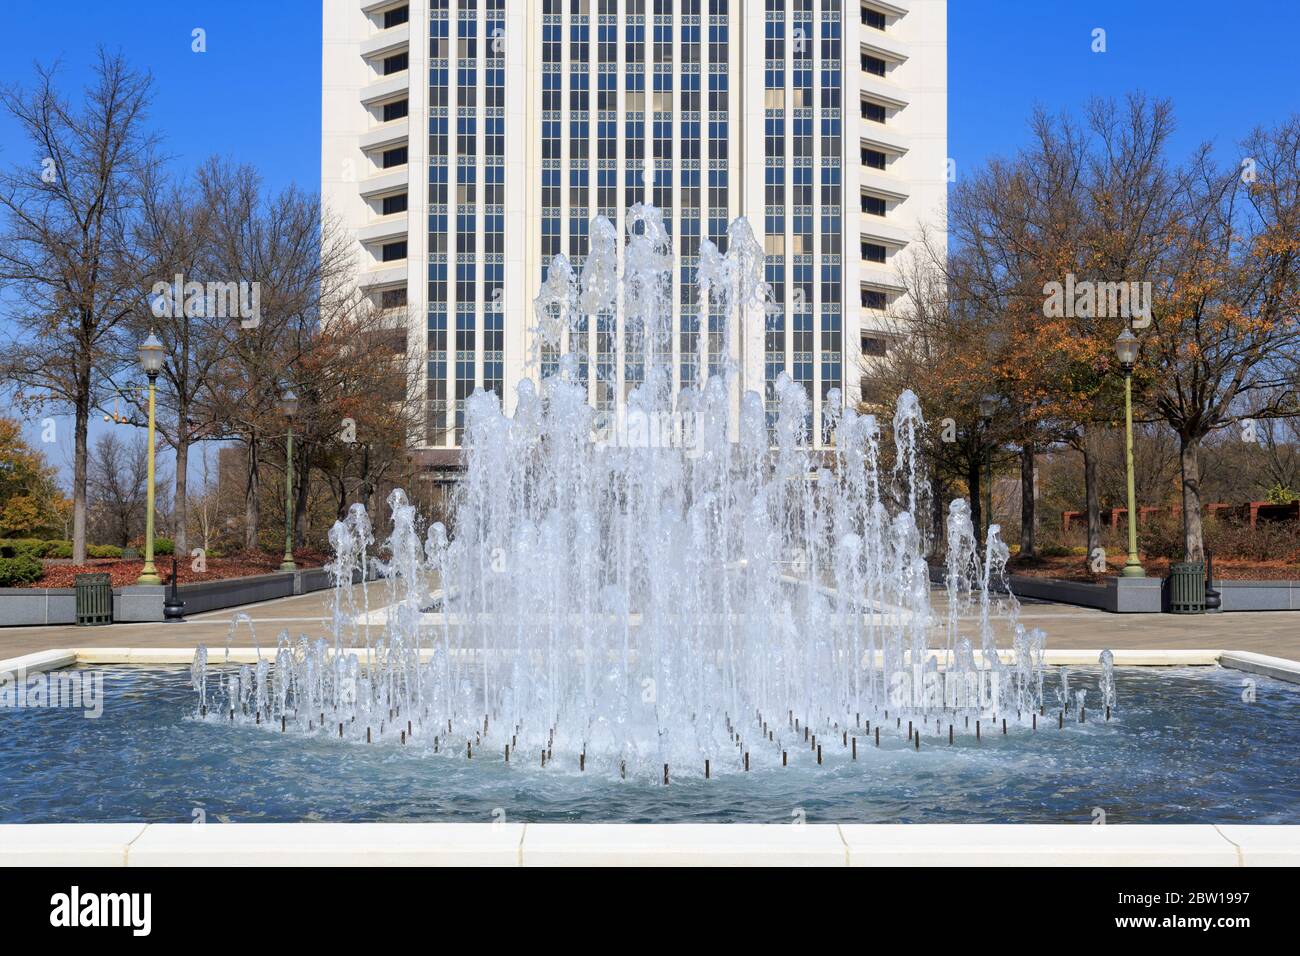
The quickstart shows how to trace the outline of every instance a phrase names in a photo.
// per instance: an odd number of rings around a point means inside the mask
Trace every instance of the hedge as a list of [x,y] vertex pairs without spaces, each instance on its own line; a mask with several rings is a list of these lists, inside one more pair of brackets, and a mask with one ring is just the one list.
[[27,553],[21,553],[13,557],[0,557],[0,587],[12,587],[34,582],[41,578],[44,572],[43,564],[40,559]]
[[26,538],[0,539],[0,557],[12,558],[20,554],[25,554],[38,558],[70,558],[72,554],[72,541],[54,539],[50,540]]
[[[20,556],[28,556],[38,560],[42,558],[67,559],[72,558],[72,542],[65,540],[48,540],[25,538],[0,539],[0,558],[12,558]],[[121,558],[123,549],[114,545],[87,544],[86,553],[88,558],[104,559],[109,558]],[[174,552],[174,541],[170,538],[160,537],[155,539],[154,551],[156,556],[171,556]]]

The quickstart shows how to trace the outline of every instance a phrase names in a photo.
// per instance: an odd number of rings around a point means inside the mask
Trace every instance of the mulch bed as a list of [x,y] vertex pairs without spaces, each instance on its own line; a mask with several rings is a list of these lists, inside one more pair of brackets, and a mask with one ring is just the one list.
[[[278,571],[284,555],[261,552],[248,552],[219,558],[208,557],[204,573],[192,570],[192,559],[177,559],[177,577],[180,584],[185,584],[273,573]],[[143,560],[92,559],[81,565],[59,562],[45,562],[45,573],[38,581],[20,586],[32,588],[71,588],[78,573],[110,573],[113,588],[136,584],[143,567]],[[294,559],[299,568],[322,567],[331,557],[321,552],[305,549],[295,552]],[[155,566],[164,584],[171,584],[171,556],[155,558]]]
[[[1008,570],[1015,574],[1072,581],[1095,582],[1117,575],[1124,566],[1126,555],[1108,555],[1108,571],[1104,574],[1095,574],[1090,570],[1083,556],[1046,557],[1031,559],[1013,558],[1008,564]],[[1300,564],[1282,561],[1264,562],[1222,558],[1215,556],[1214,573],[1216,580],[1300,580]],[[1171,561],[1166,558],[1149,558],[1144,556],[1142,562],[1148,577],[1165,577],[1169,574]]]

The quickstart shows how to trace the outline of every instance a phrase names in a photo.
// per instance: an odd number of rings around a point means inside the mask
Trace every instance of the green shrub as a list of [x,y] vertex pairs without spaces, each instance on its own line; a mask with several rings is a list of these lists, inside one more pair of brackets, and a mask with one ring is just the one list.
[[71,541],[61,540],[21,539],[0,540],[0,556],[7,557],[13,557],[20,554],[24,554],[39,558],[71,558]]
[[57,540],[47,542],[45,557],[49,558],[70,559],[73,553],[71,541]]
[[173,539],[162,537],[154,538],[154,552],[156,556],[169,556],[175,553],[175,548]]
[[122,548],[111,545],[88,544],[86,550],[88,558],[122,558]]
[[44,573],[44,569],[40,559],[25,552],[13,557],[0,557],[0,587],[12,587],[31,583],[40,579]]
[[45,556],[46,548],[49,543],[40,539],[22,538],[14,539],[0,539],[0,556],[8,558],[23,555],[39,558]]
[[1289,504],[1300,499],[1300,494],[1288,488],[1283,486],[1279,483],[1275,483],[1267,492],[1266,499],[1270,502],[1276,504]]
[[1062,545],[1049,545],[1038,549],[1039,555],[1043,557],[1069,557],[1073,552],[1073,548]]

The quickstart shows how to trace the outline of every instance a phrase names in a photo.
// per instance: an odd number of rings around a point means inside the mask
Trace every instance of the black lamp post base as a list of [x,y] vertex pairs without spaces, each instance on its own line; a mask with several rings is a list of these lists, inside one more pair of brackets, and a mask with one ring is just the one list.
[[185,603],[179,596],[177,576],[177,558],[173,554],[171,581],[164,601],[163,610],[165,620],[174,621],[184,620],[183,611]]
[[1217,611],[1221,609],[1222,601],[1221,594],[1213,586],[1213,553],[1207,551],[1207,560],[1205,594],[1205,607],[1207,611]]

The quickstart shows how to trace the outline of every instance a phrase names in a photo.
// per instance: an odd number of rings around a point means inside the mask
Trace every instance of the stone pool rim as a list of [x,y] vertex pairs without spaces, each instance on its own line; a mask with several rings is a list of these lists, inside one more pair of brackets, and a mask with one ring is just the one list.
[[[80,647],[48,649],[0,661],[0,673],[25,667],[30,673],[80,664],[149,664],[174,666],[192,663],[195,647]],[[1253,652],[1218,649],[1112,649],[1115,666],[1210,666],[1218,664],[1227,667],[1243,662],[1275,666],[1287,673],[1293,682],[1300,682],[1300,662]],[[1102,648],[1090,649],[1044,649],[1044,662],[1052,666],[1088,666],[1097,664]],[[229,649],[230,663],[250,663],[258,660],[259,648],[250,646],[234,646]],[[214,665],[225,650],[224,645],[212,644],[209,648],[209,662]],[[261,647],[261,656],[269,661],[274,659],[274,647]],[[997,652],[1006,660],[1014,660],[1014,650],[1000,647]],[[942,648],[930,648],[926,654],[943,654]],[[422,656],[432,654],[432,648],[422,648]],[[355,652],[362,648],[348,647],[345,652]],[[471,649],[462,653],[472,656],[476,653]]]
[[585,824],[505,823],[170,823],[0,824],[0,866],[100,867],[247,866],[1060,866],[1074,867],[1169,866],[1233,867],[1294,866],[1300,863],[1300,825],[1180,824],[1091,825],[1079,824]]
[[[1300,825],[1216,824],[748,824],[409,823],[216,823],[204,825],[156,823],[0,824],[0,866],[142,867],[147,866],[932,866],[1195,866],[1240,867],[1300,865]],[[1116,666],[1220,666],[1300,684],[1300,662],[1245,651],[1215,650],[1113,650]],[[194,648],[126,648],[58,648],[0,661],[0,672],[40,672],[78,665],[179,665],[191,662]],[[1096,664],[1099,650],[1046,650],[1044,662],[1051,666]],[[231,662],[246,663],[257,659],[257,648],[231,648]]]
[[[1300,684],[1300,662],[1254,652],[1225,649],[1111,649],[1115,667],[1146,667],[1217,666],[1257,674],[1286,682]],[[128,647],[74,647],[39,651],[0,661],[0,673],[26,672],[36,673],[80,665],[145,665],[178,666],[191,664],[196,647]],[[1042,661],[1049,666],[1097,666],[1102,649],[1045,649]],[[214,645],[209,648],[209,662],[215,664],[229,653],[229,663],[254,663],[259,659],[274,660],[269,650],[243,646],[228,649]],[[1013,649],[999,648],[998,653],[1007,661],[1015,660]],[[423,648],[421,657],[431,656],[432,648]],[[944,650],[932,648],[926,654],[942,654]],[[476,653],[472,649],[461,653],[473,657]],[[350,654],[359,648],[345,648]]]

